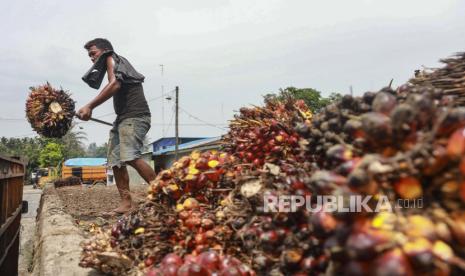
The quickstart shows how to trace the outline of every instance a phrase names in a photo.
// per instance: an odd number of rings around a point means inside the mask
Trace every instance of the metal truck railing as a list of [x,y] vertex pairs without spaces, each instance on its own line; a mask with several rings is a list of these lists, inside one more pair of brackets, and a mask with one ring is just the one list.
[[23,190],[25,171],[25,165],[20,160],[0,156],[0,275],[18,275],[18,269],[19,243],[20,224],[22,204]]

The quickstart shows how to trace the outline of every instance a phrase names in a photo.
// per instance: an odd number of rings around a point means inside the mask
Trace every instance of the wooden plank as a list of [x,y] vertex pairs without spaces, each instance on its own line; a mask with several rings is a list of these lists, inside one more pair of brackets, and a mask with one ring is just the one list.
[[7,179],[20,177],[24,177],[24,173],[11,173],[9,174],[0,174],[0,179]]
[[1,156],[0,157],[0,236],[2,243],[0,259],[0,275],[17,275],[17,268],[18,258],[20,225],[22,204],[22,191],[24,183],[25,173],[25,165],[23,161],[17,159]]
[[24,166],[24,163],[20,160],[8,157],[2,156],[0,154],[0,160],[3,160],[14,163]]
[[20,216],[21,208],[23,206],[19,206],[13,213],[12,215],[7,218],[4,224],[0,226],[0,236],[2,236],[2,235],[14,220],[19,214]]
[[[3,265],[4,260],[8,257],[10,252],[9,252],[12,246],[14,245],[18,246],[17,239],[20,233],[20,228],[19,226],[16,232],[16,233],[13,238],[10,242],[6,248],[3,253],[4,255],[1,257],[0,262],[0,267],[4,266]],[[17,251],[17,249],[15,250]],[[19,252],[15,252],[17,253]]]

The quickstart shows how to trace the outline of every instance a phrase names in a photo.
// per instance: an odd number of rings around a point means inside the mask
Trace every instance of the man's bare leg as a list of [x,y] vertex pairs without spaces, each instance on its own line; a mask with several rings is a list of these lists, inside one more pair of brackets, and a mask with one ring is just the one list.
[[129,188],[129,177],[126,166],[119,167],[114,165],[113,169],[116,185],[118,189],[121,199],[120,206],[116,209],[112,211],[119,213],[124,213],[130,210],[132,206],[132,201]]
[[155,172],[149,164],[142,159],[139,158],[134,160],[126,162],[128,164],[132,166],[139,174],[148,184],[156,178],[156,174]]

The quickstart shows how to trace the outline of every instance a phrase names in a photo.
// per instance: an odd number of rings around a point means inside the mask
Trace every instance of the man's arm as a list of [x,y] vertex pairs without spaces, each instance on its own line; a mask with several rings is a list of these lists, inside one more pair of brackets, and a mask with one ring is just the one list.
[[111,55],[108,56],[106,61],[107,65],[107,73],[109,82],[95,98],[90,102],[79,110],[77,114],[80,119],[86,121],[90,119],[92,115],[92,110],[106,101],[114,95],[119,90],[121,86],[120,82],[116,78],[114,72],[114,61]]

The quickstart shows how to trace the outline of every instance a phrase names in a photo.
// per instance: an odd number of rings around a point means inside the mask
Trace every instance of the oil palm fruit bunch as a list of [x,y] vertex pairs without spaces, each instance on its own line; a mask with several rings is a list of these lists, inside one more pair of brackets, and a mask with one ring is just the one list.
[[[393,213],[339,212],[327,213],[322,221],[317,213],[313,213],[309,221],[313,234],[330,254],[332,274],[367,275],[414,275],[418,274],[435,275],[459,275],[465,271],[465,254],[460,246],[465,228],[462,215],[465,208],[463,193],[465,140],[465,108],[444,104],[443,98],[448,96],[441,93],[435,88],[418,86],[399,89],[395,92],[386,90],[373,94],[371,106],[367,111],[358,113],[354,110],[347,112],[352,115],[344,119],[345,111],[340,101],[315,116],[314,123],[320,118],[325,118],[322,124],[316,124],[314,128],[322,127],[330,117],[337,118],[334,123],[338,128],[323,128],[339,138],[330,141],[325,152],[314,151],[315,166],[325,170],[313,172],[309,182],[305,183],[314,195],[359,195],[379,198],[384,195],[395,209]],[[311,148],[314,140],[322,139],[320,135],[314,136],[315,129],[306,134]],[[325,235],[320,235],[320,225],[333,225]],[[410,206],[399,206],[399,202],[408,202]],[[365,96],[352,99],[359,103]],[[351,121],[348,127],[337,129]]]
[[242,164],[260,168],[267,162],[273,163],[277,160],[284,159],[290,156],[296,156],[293,158],[298,158],[300,152],[299,143],[299,136],[294,129],[296,124],[309,125],[313,114],[302,100],[296,100],[289,96],[281,100],[271,98],[267,99],[264,107],[243,107],[230,123],[230,131],[224,138],[224,147],[225,151],[232,154],[239,159]]
[[200,203],[212,205],[220,199],[228,190],[227,188],[232,184],[222,180],[235,158],[229,154],[223,152],[213,151],[207,151],[202,153],[195,151],[188,156],[185,156],[176,161],[171,168],[160,172],[155,180],[151,184],[148,190],[148,199],[169,201],[168,203],[176,206],[178,211],[182,211],[186,206],[186,198],[193,198]]
[[443,99],[447,96],[431,86],[402,86],[395,91],[388,87],[376,92],[367,92],[361,97],[354,97],[346,94],[342,99],[327,106],[313,118],[311,128],[298,128],[297,130],[302,136],[307,137],[308,149],[313,161],[318,167],[326,169],[335,169],[343,171],[349,169],[352,165],[346,161],[354,162],[354,158],[361,157],[369,153],[376,153],[387,157],[393,156],[398,152],[405,151],[415,146],[420,138],[431,131],[436,119],[446,111]]
[[177,243],[175,247],[184,252],[196,255],[209,248],[213,248],[220,251],[228,249],[228,244],[232,231],[229,227],[223,224],[224,215],[221,215],[221,211],[216,209],[224,203],[224,199],[232,189],[233,182],[226,179],[227,175],[231,175],[230,168],[235,159],[227,153],[214,151],[208,151],[201,153],[197,151],[183,157],[176,161],[170,169],[161,172],[151,184],[148,191],[148,200],[156,202],[162,202],[176,211],[178,226],[176,230]]
[[61,138],[67,133],[71,126],[75,111],[75,102],[71,99],[69,94],[61,89],[55,89],[47,82],[46,84],[30,88],[31,91],[26,102],[26,116],[33,129],[42,136],[52,138]]
[[[233,232],[231,228],[224,224],[224,220],[221,216],[217,216],[215,211],[205,206],[193,206],[190,208],[177,213],[178,225],[179,226],[176,231],[177,242],[175,246],[175,251],[192,254],[192,255],[196,256],[209,249],[213,249],[218,251],[227,253],[228,252],[235,253],[235,248],[231,240],[231,236]],[[185,200],[188,201],[195,201],[192,197]]]
[[172,251],[177,242],[176,232],[177,224],[175,211],[171,208],[162,204],[157,204],[151,201],[147,201],[129,214],[122,217],[109,227],[96,228],[92,237],[81,244],[82,249],[81,260],[79,265],[83,267],[91,267],[103,272],[118,275],[126,275],[132,271],[141,270],[160,262],[164,256]]
[[[361,97],[353,97],[350,95],[344,95],[341,100],[332,103],[322,109],[319,113],[315,114],[310,127],[299,125],[296,129],[301,136],[306,137],[308,145],[308,150],[311,154],[311,159],[320,168],[331,168],[337,164],[342,163],[345,159],[349,159],[353,156],[360,156],[367,151],[367,142],[363,128],[362,114],[371,112],[376,94],[372,92],[367,92]],[[393,97],[391,89],[386,89],[382,93],[379,100],[392,105],[391,101]],[[385,104],[375,104],[380,106],[385,107]],[[375,133],[383,138],[382,133]],[[375,117],[381,120],[382,118]]]
[[450,242],[453,235],[445,222],[440,216],[448,215],[438,210],[431,210],[426,212],[408,214],[389,212],[380,212],[371,217],[359,217],[349,226],[341,224],[336,227],[338,234],[325,241],[325,247],[331,254],[333,267],[332,274],[363,275],[462,275],[465,268],[465,262],[459,255],[461,245]]
[[288,275],[324,272],[328,264],[329,258],[322,249],[322,245],[314,235],[314,229],[310,228],[308,222],[312,215],[302,206],[288,212],[279,210],[279,203],[271,203],[269,207],[265,207],[265,196],[276,198],[293,195],[309,196],[313,195],[304,183],[309,182],[311,169],[299,162],[288,160],[281,160],[274,164],[266,163],[258,176],[253,175],[254,171],[246,172],[237,177],[236,187],[226,199],[227,203],[222,210],[227,218],[225,224],[229,225],[235,232],[234,238],[239,242],[243,253],[249,257],[252,268],[260,275]]
[[257,275],[248,266],[236,258],[231,256],[218,254],[215,250],[210,250],[204,252],[197,256],[187,255],[183,258],[174,253],[166,255],[158,266],[148,271],[146,276],[203,276],[224,275],[253,276]]

